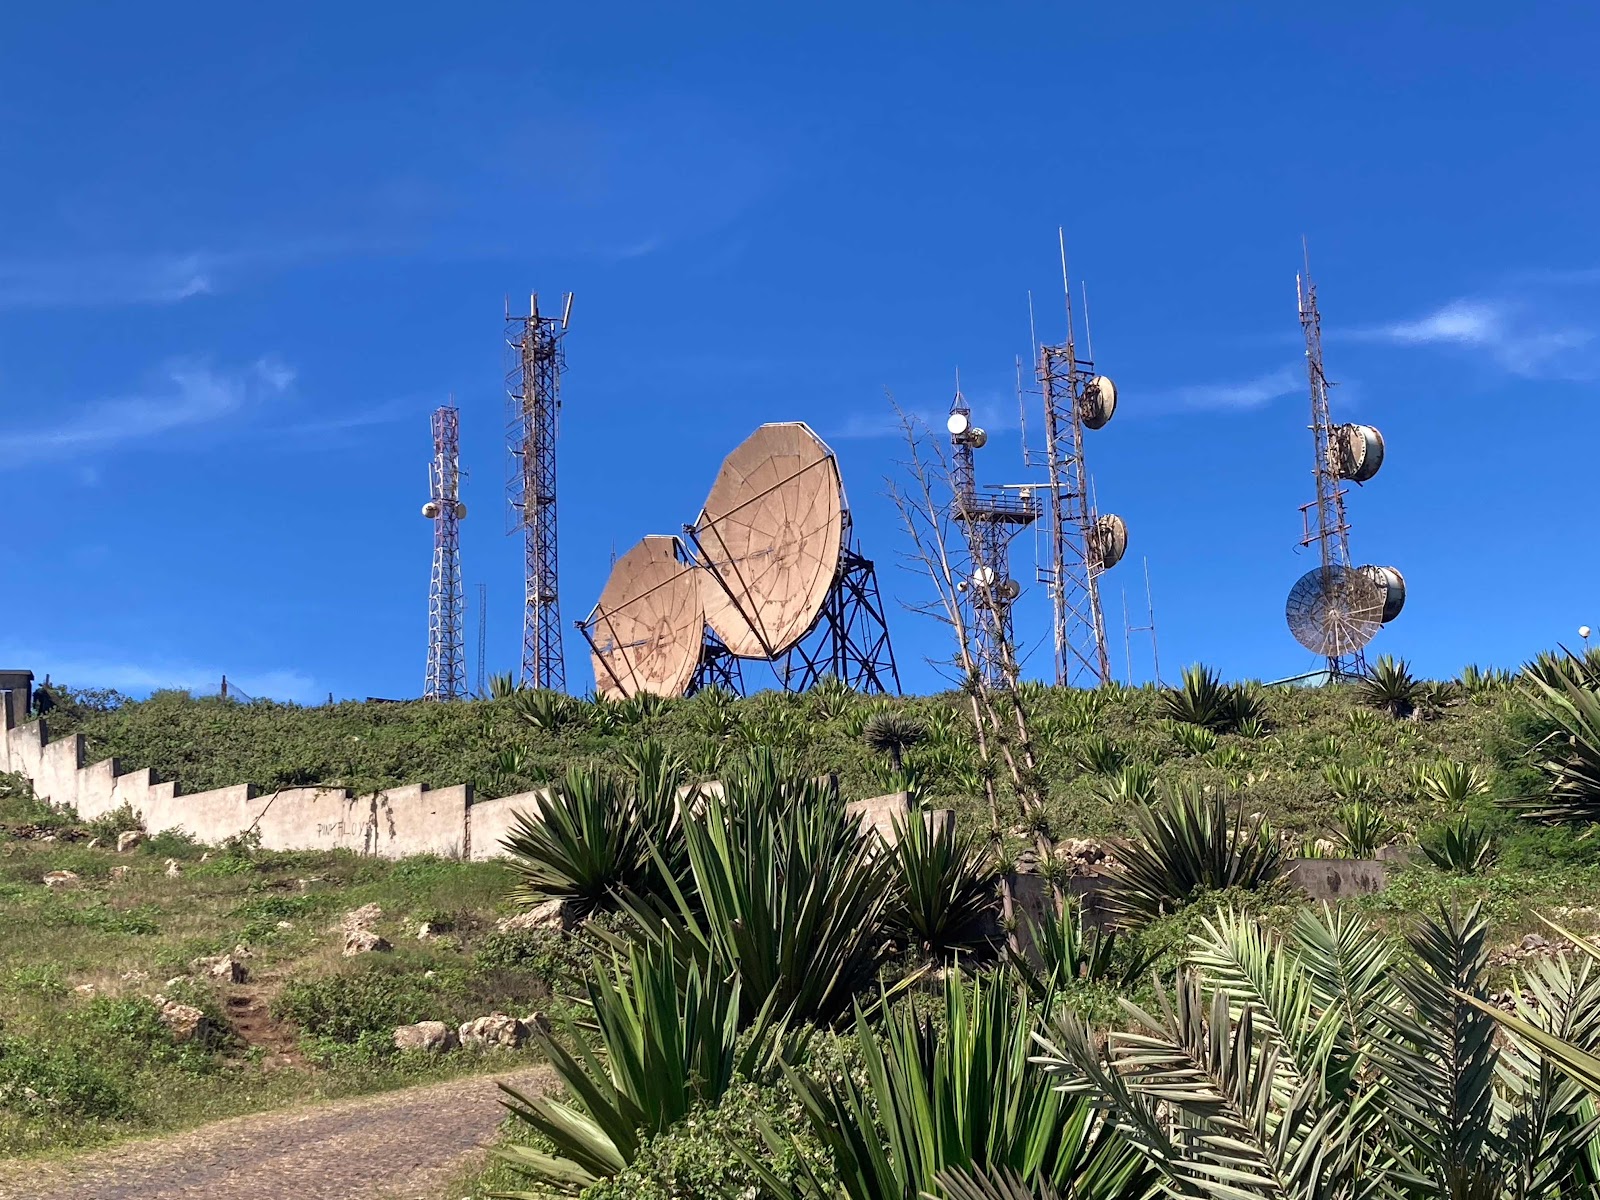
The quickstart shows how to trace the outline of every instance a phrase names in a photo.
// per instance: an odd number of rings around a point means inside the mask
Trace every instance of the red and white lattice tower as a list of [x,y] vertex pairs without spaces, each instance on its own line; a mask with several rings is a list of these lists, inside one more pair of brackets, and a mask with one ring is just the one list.
[[428,649],[424,698],[450,701],[465,696],[466,680],[462,625],[464,605],[458,527],[467,510],[460,500],[459,411],[450,404],[435,410],[431,418],[433,453],[429,471],[429,500],[423,507],[423,515],[432,521],[434,532],[432,567],[429,596]]

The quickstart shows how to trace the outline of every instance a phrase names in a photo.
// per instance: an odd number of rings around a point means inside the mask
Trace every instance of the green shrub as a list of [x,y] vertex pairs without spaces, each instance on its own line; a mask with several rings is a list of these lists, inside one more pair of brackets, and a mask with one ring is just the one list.
[[275,1014],[294,1023],[307,1036],[354,1044],[363,1033],[388,1035],[396,1026],[426,1020],[449,1020],[451,1014],[434,989],[414,972],[384,964],[308,980],[294,980],[285,985],[274,1005]]
[[136,1082],[121,1064],[111,1063],[66,1044],[37,1042],[0,1035],[0,1107],[35,1118],[109,1120],[136,1115]]

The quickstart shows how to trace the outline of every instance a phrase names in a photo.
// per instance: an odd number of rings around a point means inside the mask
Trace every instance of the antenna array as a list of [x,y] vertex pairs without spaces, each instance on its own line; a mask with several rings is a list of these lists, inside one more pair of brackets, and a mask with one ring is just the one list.
[[459,523],[466,511],[460,500],[459,411],[448,404],[435,410],[431,418],[433,454],[429,470],[429,498],[421,513],[433,522],[434,538],[429,600],[428,647],[424,699],[457,700],[465,693],[466,679],[462,624],[464,604],[459,545]]
[[573,297],[567,293],[560,318],[540,315],[537,292],[531,296],[528,316],[506,316],[506,340],[513,363],[507,377],[509,412],[508,442],[513,465],[508,486],[513,531],[523,534],[525,552],[525,596],[520,681],[524,686],[564,690],[565,682],[559,610],[556,493],[556,450],[560,379],[565,368],[564,341]]

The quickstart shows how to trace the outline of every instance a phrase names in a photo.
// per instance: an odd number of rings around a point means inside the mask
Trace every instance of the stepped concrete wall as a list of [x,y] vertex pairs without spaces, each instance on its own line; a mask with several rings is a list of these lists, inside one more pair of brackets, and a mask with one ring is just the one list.
[[[179,793],[174,783],[156,783],[149,768],[125,771],[115,757],[87,765],[84,737],[74,734],[50,741],[45,719],[26,720],[26,703],[20,692],[0,691],[0,770],[28,777],[37,796],[59,807],[71,807],[86,822],[128,806],[151,833],[177,829],[208,845],[256,830],[265,848],[283,850],[350,850],[360,854],[394,858],[425,854],[482,860],[498,857],[516,812],[530,810],[537,793],[530,792],[474,803],[471,785],[432,788],[426,785],[399,786],[373,795],[356,795],[343,788],[300,787],[265,793],[243,784],[197,793]],[[873,812],[889,811],[897,797],[881,797],[854,803]],[[887,829],[887,822],[869,818],[869,824]],[[905,810],[905,797],[899,793],[900,812]]]

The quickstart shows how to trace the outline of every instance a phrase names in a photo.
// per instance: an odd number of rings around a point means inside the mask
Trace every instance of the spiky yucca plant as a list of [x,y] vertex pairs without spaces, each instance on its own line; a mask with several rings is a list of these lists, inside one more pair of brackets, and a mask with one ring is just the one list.
[[1247,819],[1240,804],[1231,806],[1223,792],[1206,793],[1188,784],[1167,790],[1152,804],[1140,807],[1132,814],[1137,838],[1118,853],[1119,868],[1107,877],[1107,903],[1121,925],[1131,925],[1174,911],[1204,892],[1233,888],[1258,889],[1271,883],[1281,872],[1284,850],[1263,818]]
[[[1057,1189],[1080,1200],[1130,1200],[1146,1193],[1154,1173],[1084,1100],[1062,1096],[1029,1062],[1034,1036],[1050,1006],[999,980],[964,980],[952,971],[945,978],[942,1010],[933,1015],[910,1003],[893,1005],[877,1028],[857,1011],[854,1046],[865,1070],[825,1079],[790,1065],[785,1071],[812,1133],[829,1159],[837,1185],[810,1174],[797,1189],[772,1174],[759,1147],[738,1149],[779,1200],[908,1200],[918,1196],[941,1198],[939,1174],[950,1170],[978,1180],[1000,1171],[1031,1188]],[[768,1131],[768,1153],[790,1149]]]
[[1465,874],[1475,874],[1483,870],[1493,862],[1496,854],[1493,840],[1487,829],[1474,822],[1468,814],[1462,814],[1457,820],[1436,825],[1421,841],[1421,848],[1428,860],[1441,870]]
[[1379,849],[1391,839],[1394,828],[1379,806],[1363,800],[1353,800],[1339,806],[1335,811],[1335,824],[1331,832],[1333,839],[1350,858],[1370,859],[1375,857]]
[[[1352,913],[1303,912],[1289,937],[1270,933],[1245,914],[1224,916],[1197,935],[1191,959],[1151,1011],[1124,1003],[1132,1029],[1096,1036],[1076,1016],[1063,1015],[1042,1044],[1038,1064],[1070,1094],[1092,1101],[1158,1171],[1169,1194],[1218,1200],[1435,1197],[1463,1200],[1559,1198],[1594,1195],[1598,1158],[1594,1110],[1583,1090],[1547,1067],[1545,1040],[1565,1043],[1575,1068],[1594,1063],[1600,995],[1596,974],[1542,961],[1532,967],[1541,1004],[1520,1027],[1487,1005],[1487,925],[1477,907],[1461,916],[1440,912],[1409,936],[1405,961],[1382,933]],[[1503,1043],[1494,1037],[1497,1019],[1509,1029]]]
[[1448,809],[1458,809],[1473,799],[1489,792],[1488,779],[1476,765],[1447,760],[1419,769],[1416,780],[1419,791],[1435,804]]
[[1373,665],[1368,675],[1356,684],[1357,697],[1364,705],[1390,713],[1392,717],[1401,718],[1410,716],[1424,695],[1425,685],[1411,674],[1407,662],[1385,655]]
[[1081,738],[1074,747],[1073,756],[1076,765],[1085,772],[1098,775],[1110,775],[1119,770],[1126,758],[1125,751],[1104,734],[1092,733]]
[[530,1200],[550,1195],[553,1188],[567,1194],[616,1174],[632,1163],[647,1140],[685,1118],[696,1105],[716,1104],[737,1076],[754,1076],[766,1068],[778,1043],[778,1028],[762,1013],[742,1038],[740,983],[699,964],[677,961],[660,945],[634,945],[607,967],[597,967],[587,981],[589,1021],[567,1021],[562,1038],[536,1028],[534,1038],[565,1086],[566,1096],[531,1096],[501,1083],[511,1115],[535,1129],[554,1145],[554,1153],[513,1145],[496,1150],[496,1155],[543,1186],[541,1191],[504,1193]]
[[518,719],[542,731],[554,734],[574,716],[574,702],[567,696],[549,689],[523,689],[514,694],[513,706]]
[[926,727],[915,718],[903,713],[889,711],[876,713],[865,723],[862,733],[863,740],[874,751],[887,754],[893,771],[903,770],[903,756],[906,750],[923,742],[927,736]]
[[1523,695],[1539,718],[1553,730],[1536,748],[1537,766],[1546,783],[1544,793],[1505,802],[1526,817],[1545,822],[1600,823],[1600,689],[1565,675],[1553,683],[1530,674],[1523,684]]
[[1060,913],[1054,904],[1046,902],[1037,916],[1024,912],[1021,922],[1023,936],[1017,948],[1008,948],[1008,958],[1021,979],[1039,999],[1044,1000],[1077,983],[1108,983],[1121,988],[1133,987],[1144,979],[1159,951],[1118,951],[1119,945],[1127,946],[1113,930],[1090,928],[1079,905],[1070,901]]
[[892,897],[886,913],[888,928],[927,959],[943,959],[987,940],[996,921],[998,871],[987,848],[972,831],[961,832],[953,820],[929,821],[930,814],[917,810],[894,822],[894,835],[883,850],[892,866]]
[[1099,793],[1113,806],[1149,804],[1156,797],[1158,785],[1154,769],[1147,764],[1137,762],[1124,765],[1120,771],[1103,782]]
[[1158,712],[1166,718],[1207,729],[1215,733],[1236,732],[1242,724],[1262,722],[1265,714],[1263,702],[1257,693],[1247,685],[1222,683],[1217,674],[1200,664],[1184,669],[1181,687],[1162,692]]

